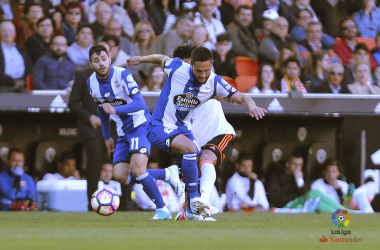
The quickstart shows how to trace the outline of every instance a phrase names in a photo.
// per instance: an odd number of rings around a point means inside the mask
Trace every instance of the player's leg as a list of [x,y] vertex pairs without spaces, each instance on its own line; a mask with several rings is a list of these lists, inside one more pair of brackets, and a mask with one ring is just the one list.
[[374,211],[368,199],[365,188],[361,187],[360,187],[355,190],[351,199],[351,201],[358,209],[359,210],[366,213],[374,213]]
[[307,198],[311,198],[314,199],[318,197],[322,198],[321,199],[321,201],[317,211],[322,212],[327,212],[332,213],[336,211],[337,209],[341,209],[350,210],[346,208],[336,201],[319,190],[317,188],[316,190],[312,190],[306,193],[305,195]]
[[209,203],[211,192],[216,180],[216,175],[215,166],[217,161],[217,157],[214,152],[208,149],[204,149],[200,157],[200,169],[201,173],[200,182],[200,191],[202,200],[207,201],[205,202]]

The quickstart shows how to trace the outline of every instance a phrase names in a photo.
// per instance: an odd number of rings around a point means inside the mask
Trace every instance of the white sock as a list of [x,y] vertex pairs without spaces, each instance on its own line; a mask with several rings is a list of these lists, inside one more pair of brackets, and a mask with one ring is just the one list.
[[172,173],[172,171],[170,169],[166,168],[165,169],[165,181],[167,182],[169,179]]
[[370,213],[374,212],[374,211],[369,201],[368,200],[366,193],[364,189],[356,189],[354,192],[353,196],[352,198],[354,203],[356,204],[360,211],[364,212],[365,213]]
[[276,208],[271,212],[275,213],[292,214],[305,213],[304,209],[302,208]]
[[216,173],[215,168],[211,161],[202,161],[201,164],[201,172],[202,174],[200,180],[200,187],[201,199],[209,203],[209,201],[212,189],[216,180]]

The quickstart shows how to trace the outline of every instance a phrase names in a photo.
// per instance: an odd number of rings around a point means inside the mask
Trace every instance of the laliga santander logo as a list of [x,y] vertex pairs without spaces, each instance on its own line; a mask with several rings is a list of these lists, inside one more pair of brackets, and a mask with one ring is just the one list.
[[339,228],[347,227],[351,219],[351,217],[347,210],[342,209],[338,209],[333,213],[332,214],[332,223]]
[[322,238],[319,239],[319,241],[324,243],[328,241],[328,240],[323,234]]

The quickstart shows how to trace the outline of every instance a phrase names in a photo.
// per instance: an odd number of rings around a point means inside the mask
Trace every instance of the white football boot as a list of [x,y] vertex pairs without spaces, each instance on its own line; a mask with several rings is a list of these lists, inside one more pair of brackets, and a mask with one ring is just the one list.
[[179,169],[177,165],[173,165],[165,169],[166,172],[169,171],[170,171],[170,175],[167,181],[172,187],[178,197],[179,197],[183,194],[185,189],[185,185],[179,178]]

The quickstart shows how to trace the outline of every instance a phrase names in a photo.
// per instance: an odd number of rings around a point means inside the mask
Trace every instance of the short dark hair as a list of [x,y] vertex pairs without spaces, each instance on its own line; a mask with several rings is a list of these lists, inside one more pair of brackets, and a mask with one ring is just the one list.
[[29,3],[31,4],[26,3],[25,6],[26,9],[24,10],[24,14],[26,14],[30,11],[31,7],[37,6],[41,8],[43,12],[43,6],[41,4],[37,3]]
[[323,170],[325,170],[328,168],[326,167],[333,166],[337,166],[339,171],[338,162],[336,159],[332,158],[329,159],[328,158],[323,166]]
[[240,152],[237,158],[236,163],[240,163],[244,160],[252,160],[253,163],[253,157],[248,152],[244,151],[243,151],[241,152]]
[[197,62],[213,61],[213,57],[211,52],[208,48],[202,47],[197,47],[192,51],[191,58],[191,64],[194,65],[196,61]]
[[11,148],[8,153],[7,158],[9,160],[11,156],[11,154],[15,152],[16,153],[24,154],[24,153],[21,149],[17,148]]
[[39,18],[36,24],[37,28],[40,24],[40,23],[48,19],[51,20],[53,26],[53,21],[50,17],[44,16],[40,18]]
[[247,9],[252,10],[252,8],[247,5],[240,5],[236,11],[235,14],[239,14],[242,9]]
[[312,18],[313,16],[312,12],[308,9],[301,9],[298,13],[298,14],[297,18],[301,18],[300,17],[301,12],[305,11],[309,13],[311,16]]
[[352,17],[346,17],[342,19],[341,19],[339,23],[339,27],[342,32],[343,28],[343,26],[342,28],[344,22],[348,21],[349,20],[354,22],[357,28],[357,23],[355,21]]
[[93,46],[92,46],[89,51],[89,59],[91,63],[92,59],[91,58],[93,54],[96,54],[98,55],[102,52],[100,51],[104,51],[107,55],[109,58],[109,54],[106,48],[101,44],[97,44]]
[[173,58],[177,58],[177,57],[181,59],[182,60],[187,58],[191,58],[191,55],[192,51],[197,47],[188,45],[184,45],[182,46],[177,46],[173,52]]
[[363,50],[367,52],[368,53],[369,53],[369,49],[367,45],[364,43],[357,43],[354,50],[354,53],[356,53],[360,50]]
[[300,62],[299,62],[298,58],[292,56],[290,57],[286,60],[284,64],[285,66],[286,67],[287,67],[289,63],[294,62],[298,65],[299,68],[301,68]]
[[75,154],[73,152],[69,151],[65,151],[61,153],[59,160],[60,163],[63,163],[66,159],[71,160],[76,160]]
[[85,23],[85,24],[78,25],[80,26],[77,28],[77,35],[83,28],[87,28],[91,29],[92,32],[92,28],[90,24]]
[[102,39],[102,41],[106,42],[112,40],[114,41],[115,45],[115,46],[119,46],[120,44],[120,40],[117,36],[110,34],[105,34]]
[[298,151],[294,151],[296,152],[292,152],[288,155],[287,160],[287,162],[291,162],[289,161],[293,158],[301,158],[303,159],[302,153]]
[[229,41],[227,42],[231,41],[230,36],[228,33],[224,33],[217,36],[217,40],[218,44],[220,42]]
[[66,8],[67,14],[70,9],[80,8],[78,9],[82,10],[82,5],[78,2],[71,2],[67,4]]

